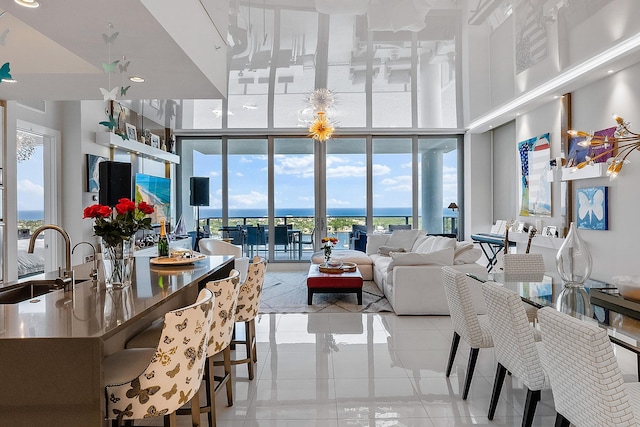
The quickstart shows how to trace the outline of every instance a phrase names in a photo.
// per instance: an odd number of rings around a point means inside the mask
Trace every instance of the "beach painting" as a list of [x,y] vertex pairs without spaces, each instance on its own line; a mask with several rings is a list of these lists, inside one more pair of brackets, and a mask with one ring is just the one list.
[[95,193],[99,192],[100,187],[99,180],[99,164],[104,161],[109,160],[105,157],[89,154],[87,154],[87,191]]
[[143,201],[154,206],[154,212],[151,216],[151,220],[152,224],[158,224],[163,220],[168,223],[170,219],[171,181],[169,178],[160,177],[138,173],[135,177],[135,203]]

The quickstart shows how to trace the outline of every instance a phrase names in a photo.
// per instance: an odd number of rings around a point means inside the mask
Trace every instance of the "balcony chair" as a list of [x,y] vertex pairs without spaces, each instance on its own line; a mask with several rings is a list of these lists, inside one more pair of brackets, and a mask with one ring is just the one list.
[[[193,305],[166,313],[162,325],[155,337],[154,347],[129,349],[123,350],[105,358],[103,363],[105,384],[106,408],[106,419],[112,419],[114,427],[125,421],[160,416],[165,416],[165,425],[176,426],[176,411],[190,400],[192,404],[191,412],[193,424],[199,423],[199,390],[205,367],[207,343],[214,314],[213,308],[215,299],[212,290],[202,289]],[[157,357],[160,353],[166,357]]]
[[240,272],[240,280],[242,284],[246,280],[249,263],[249,257],[243,257],[242,247],[222,240],[210,238],[206,238],[199,241],[199,252],[208,255],[232,255],[235,257],[234,262],[234,268]]
[[257,350],[256,339],[255,318],[258,314],[266,269],[266,259],[256,256],[250,265],[247,279],[242,285],[239,290],[235,322],[238,323],[243,322],[245,331],[244,340],[233,340],[231,344],[244,344],[246,351],[246,357],[242,359],[231,360],[232,365],[242,364],[246,363],[248,367],[248,376],[251,381],[254,377],[254,366],[257,362]]
[[542,358],[542,365],[550,377],[557,417],[555,427],[569,427],[570,423],[578,427],[587,426],[615,427],[640,425],[640,419],[637,410],[640,406],[640,382],[624,383],[607,331],[595,323],[589,323],[558,311],[550,307],[545,307],[539,311],[538,315],[544,347]]
[[445,376],[449,377],[452,368],[460,338],[466,341],[471,348],[462,397],[463,401],[467,399],[471,382],[480,348],[490,348],[494,345],[489,323],[489,319],[486,315],[478,316],[473,303],[465,274],[445,265],[442,269],[442,280],[454,330],[450,353]]
[[246,244],[248,247],[249,253],[249,257],[252,258],[254,254],[254,246],[256,253],[259,253],[261,246],[265,247],[267,243],[267,238],[266,229],[260,225],[254,226],[247,225],[246,230]]
[[527,393],[522,423],[522,427],[531,427],[537,404],[541,396],[541,390],[549,388],[550,384],[549,378],[542,367],[540,360],[539,349],[542,345],[539,341],[540,333],[530,326],[528,317],[520,297],[516,293],[493,282],[486,282],[482,284],[482,289],[485,299],[493,337],[496,357],[498,363],[488,415],[489,420],[493,420],[504,379],[507,371],[522,381],[527,389]]
[[[206,385],[206,405],[202,407],[192,408],[191,412],[199,412],[196,419],[199,419],[199,413],[208,413],[209,419],[209,426],[215,427],[216,423],[215,408],[215,396],[221,390],[222,386],[226,386],[227,400],[228,407],[233,405],[231,362],[231,351],[230,347],[235,321],[235,315],[238,295],[240,288],[239,281],[239,272],[234,269],[227,278],[209,282],[205,285],[215,296],[215,303],[213,309],[213,316],[206,351],[206,360],[204,378]],[[148,348],[150,343],[160,335],[158,325],[154,324],[126,343],[127,348]],[[221,353],[223,354],[224,376],[214,376],[214,356]],[[185,412],[181,410],[177,414],[184,414]]]
[[277,246],[283,246],[283,251],[288,252],[291,246],[290,236],[289,231],[287,225],[276,225],[274,228],[274,250],[277,250]]
[[367,225],[362,225],[352,224],[352,230],[349,234],[350,249],[357,250],[357,251],[366,252],[367,234]]

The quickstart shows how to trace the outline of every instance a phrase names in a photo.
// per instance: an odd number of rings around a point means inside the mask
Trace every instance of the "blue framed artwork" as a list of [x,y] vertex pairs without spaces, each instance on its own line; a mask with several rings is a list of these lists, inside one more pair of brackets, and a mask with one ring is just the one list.
[[601,186],[599,187],[594,187],[580,188],[576,190],[577,206],[577,224],[578,228],[594,230],[608,230],[608,187]]
[[99,192],[100,187],[99,182],[99,164],[104,161],[109,160],[105,157],[87,154],[87,192]]

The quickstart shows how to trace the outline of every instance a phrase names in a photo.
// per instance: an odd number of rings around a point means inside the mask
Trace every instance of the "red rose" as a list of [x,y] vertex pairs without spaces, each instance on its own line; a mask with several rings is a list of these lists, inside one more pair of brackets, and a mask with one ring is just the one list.
[[108,217],[111,213],[111,207],[105,206],[98,204],[94,204],[84,209],[84,218],[98,218],[103,217],[101,218]]
[[145,214],[150,214],[154,213],[154,206],[153,206],[143,201],[138,204],[138,209]]
[[125,214],[129,212],[131,212],[135,210],[135,203],[129,199],[127,198],[121,198],[116,205],[115,208],[118,214]]

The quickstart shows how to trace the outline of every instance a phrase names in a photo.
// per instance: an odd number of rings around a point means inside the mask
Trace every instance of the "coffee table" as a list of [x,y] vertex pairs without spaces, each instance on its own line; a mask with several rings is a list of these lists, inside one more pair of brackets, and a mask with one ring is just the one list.
[[357,266],[353,272],[345,272],[338,274],[319,272],[319,264],[311,264],[307,278],[308,298],[308,305],[312,305],[313,293],[356,293],[358,305],[362,305],[362,292],[363,278]]

